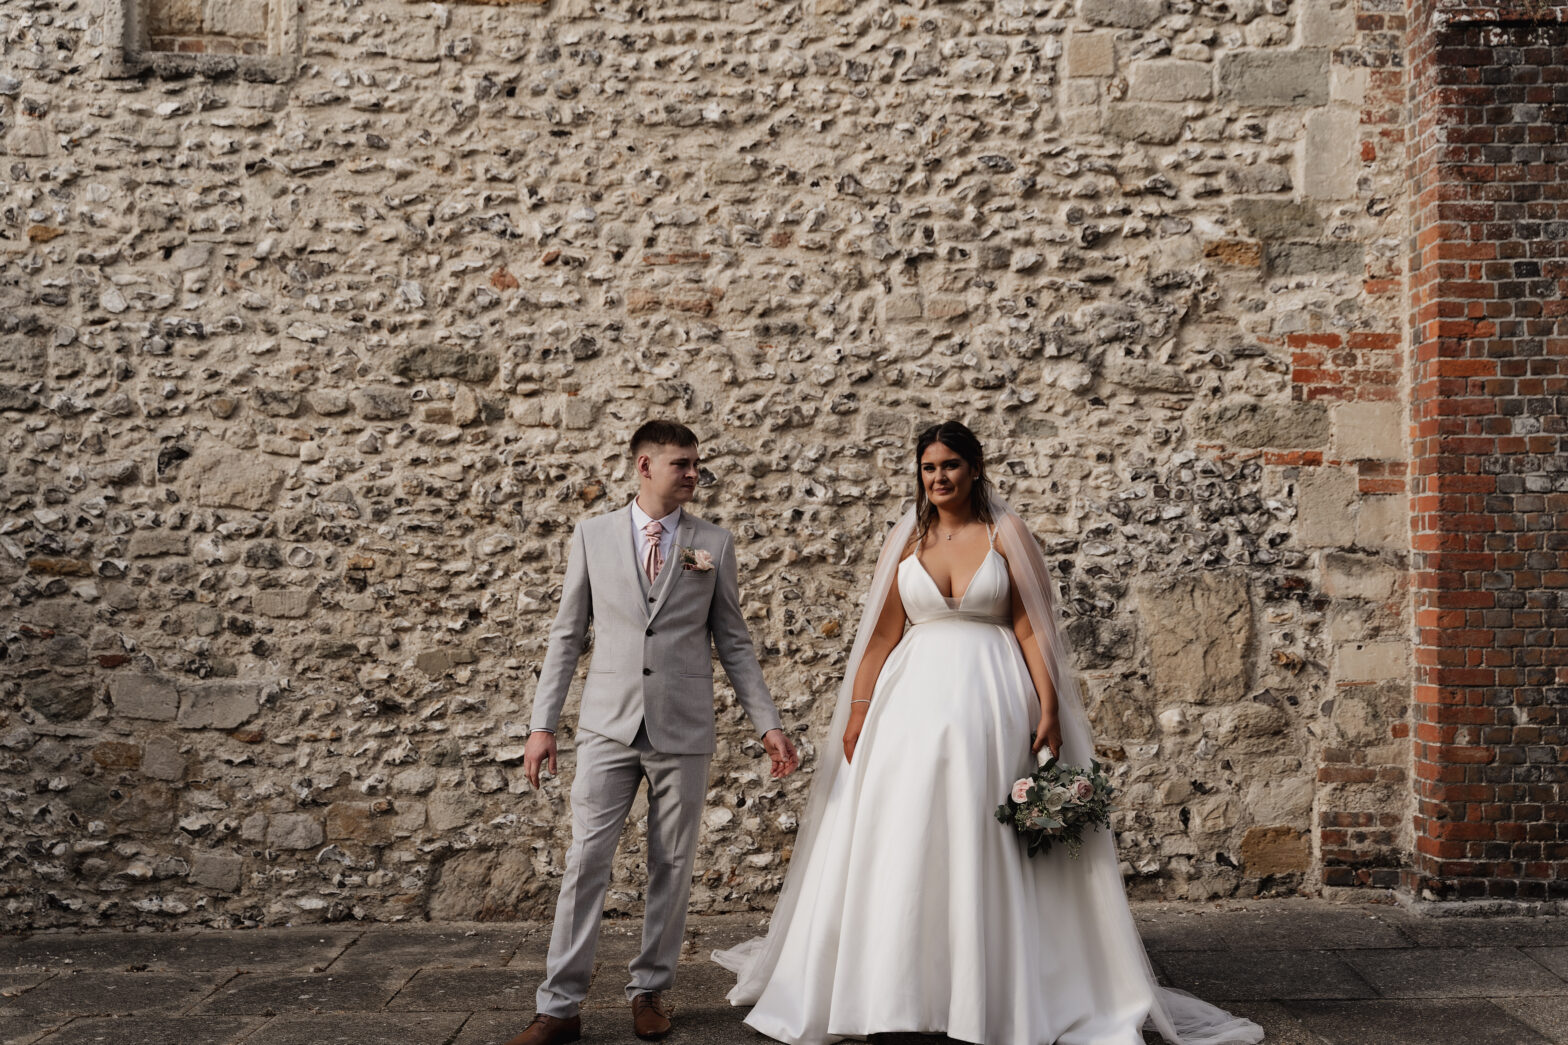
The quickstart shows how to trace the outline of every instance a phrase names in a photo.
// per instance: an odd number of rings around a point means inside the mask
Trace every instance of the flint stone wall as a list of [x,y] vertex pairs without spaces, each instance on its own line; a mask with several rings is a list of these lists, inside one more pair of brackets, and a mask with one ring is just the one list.
[[[729,689],[719,685],[720,735],[692,905],[706,911],[767,908],[781,879],[814,759],[835,755],[824,725],[880,539],[911,493],[910,436],[924,423],[959,416],[985,438],[998,485],[1034,526],[1056,571],[1101,745],[1123,790],[1116,826],[1135,895],[1196,898],[1323,887],[1322,823],[1343,815],[1380,831],[1358,868],[1399,859],[1408,671],[1400,349],[1397,40],[1349,7],[1319,0],[1002,0],[996,3],[402,3],[303,4],[297,34],[258,58],[135,54],[133,0],[0,0],[0,585],[0,919],[6,926],[548,916],[567,834],[570,729],[561,779],[531,791],[520,770],[524,727],[574,521],[632,496],[623,440],[650,413],[685,419],[705,440],[699,512],[736,532],[746,611],[776,700],[807,754],[806,771],[775,784]],[[639,907],[642,807],[616,868],[612,909]]]

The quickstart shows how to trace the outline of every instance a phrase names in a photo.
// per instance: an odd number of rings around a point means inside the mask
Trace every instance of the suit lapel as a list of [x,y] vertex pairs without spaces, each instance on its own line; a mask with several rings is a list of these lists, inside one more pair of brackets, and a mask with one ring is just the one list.
[[637,560],[636,549],[636,537],[630,505],[617,512],[618,524],[613,530],[620,549],[616,557],[622,565],[624,582],[635,596],[645,615],[650,615],[651,604],[649,598],[651,593],[648,580]]
[[649,614],[650,620],[658,614],[685,570],[678,556],[679,549],[691,547],[691,542],[695,527],[689,513],[683,512],[681,522],[677,529],[675,541],[648,597],[654,600],[650,606]]

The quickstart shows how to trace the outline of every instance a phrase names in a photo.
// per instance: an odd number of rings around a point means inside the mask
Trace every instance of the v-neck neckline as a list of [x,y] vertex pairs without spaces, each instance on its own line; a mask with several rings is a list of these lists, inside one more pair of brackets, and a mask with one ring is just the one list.
[[972,589],[980,571],[984,569],[995,550],[994,546],[989,548],[966,585],[963,595],[959,596],[946,596],[941,593],[940,588],[925,566],[918,552],[914,553],[912,556],[937,595],[953,610],[962,609],[964,601]]

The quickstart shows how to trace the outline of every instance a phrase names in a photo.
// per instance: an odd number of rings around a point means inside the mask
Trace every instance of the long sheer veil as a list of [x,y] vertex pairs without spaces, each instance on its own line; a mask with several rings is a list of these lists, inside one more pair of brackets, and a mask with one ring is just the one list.
[[[777,963],[787,927],[799,906],[803,871],[818,839],[824,805],[845,762],[836,743],[847,725],[854,681],[881,611],[896,580],[902,554],[915,532],[915,512],[910,508],[894,526],[881,551],[839,690],[834,714],[824,742],[786,876],[766,934],[712,955],[715,961],[737,974],[737,984],[726,996],[735,1005],[753,1005],[761,995]],[[1088,836],[1077,860],[1092,882],[1100,922],[1113,936],[1107,942],[1123,952],[1124,968],[1137,968],[1146,976],[1153,1000],[1147,1020],[1173,1045],[1213,1045],[1261,1042],[1262,1028],[1185,992],[1158,985],[1127,903],[1112,831],[1099,829]],[[1060,756],[1066,762],[1085,766],[1094,753],[1092,734],[1077,682],[1071,650],[1058,620],[1053,583],[1038,543],[1012,507],[993,491],[991,505],[1001,549],[1019,591],[1056,692],[1063,740]]]

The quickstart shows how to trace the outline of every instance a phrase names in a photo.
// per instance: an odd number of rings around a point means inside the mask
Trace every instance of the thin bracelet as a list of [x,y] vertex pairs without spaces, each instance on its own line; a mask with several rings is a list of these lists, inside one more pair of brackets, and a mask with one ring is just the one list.
[[870,704],[873,702],[868,699],[864,700],[852,700],[851,703],[852,706],[858,703]]

